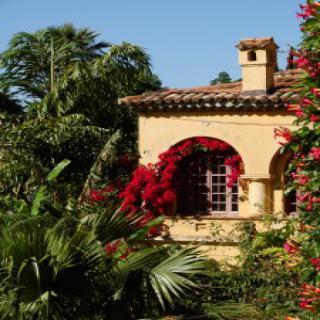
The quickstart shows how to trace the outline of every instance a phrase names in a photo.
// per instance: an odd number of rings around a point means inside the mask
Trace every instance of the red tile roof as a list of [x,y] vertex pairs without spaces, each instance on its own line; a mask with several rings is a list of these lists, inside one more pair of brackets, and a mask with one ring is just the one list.
[[252,38],[241,40],[237,46],[235,46],[241,50],[256,49],[262,49],[266,48],[269,44],[275,44],[273,39],[272,37],[269,37],[265,38]]
[[268,94],[259,92],[246,93],[242,93],[242,85],[241,81],[237,82],[209,86],[197,87],[185,89],[169,89],[146,93],[142,95],[125,97],[119,100],[119,104],[128,106],[140,112],[153,111],[178,110],[182,110],[201,109],[205,110],[214,108],[219,109],[223,108],[228,110],[235,109],[241,109],[245,110],[250,109],[275,109],[284,108],[285,104],[299,99],[299,88],[294,86],[297,85],[302,74],[300,69],[281,72],[275,74],[275,86],[273,92]]

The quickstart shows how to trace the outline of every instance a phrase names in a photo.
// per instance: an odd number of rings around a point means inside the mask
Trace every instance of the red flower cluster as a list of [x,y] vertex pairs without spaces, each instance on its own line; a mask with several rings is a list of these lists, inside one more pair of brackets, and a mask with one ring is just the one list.
[[287,111],[292,112],[296,113],[295,114],[298,118],[302,118],[305,115],[302,109],[301,105],[297,104],[288,104],[287,107]]
[[318,77],[320,74],[320,63],[316,61],[314,61],[306,55],[306,52],[302,50],[300,51],[291,50],[291,55],[294,59],[290,62],[295,65],[299,68],[302,69],[308,73],[310,77],[314,79]]
[[202,137],[199,137],[186,140],[172,147],[159,155],[159,160],[155,165],[139,166],[134,172],[131,180],[121,195],[124,200],[122,207],[123,210],[127,210],[131,213],[135,213],[141,211],[145,213],[144,223],[152,220],[155,216],[172,213],[176,198],[176,174],[178,170],[180,162],[186,157],[196,152],[202,151],[209,152],[221,152],[230,151],[231,156],[225,159],[225,164],[230,165],[232,169],[231,173],[228,177],[228,185],[231,186],[237,181],[242,169],[242,162],[241,158],[233,149],[230,145],[220,140]]
[[301,11],[301,13],[297,13],[297,17],[299,18],[308,19],[312,17],[317,15],[319,12],[320,3],[318,2],[313,3],[304,5],[300,5]]
[[311,285],[305,284],[303,285],[302,286],[302,291],[298,294],[301,296],[299,306],[303,309],[308,310],[314,313],[316,312],[315,304],[319,305],[320,299],[320,288]]
[[320,258],[311,258],[310,261],[314,266],[317,271],[320,271]]
[[[130,253],[134,252],[134,250],[132,247],[128,247],[125,242],[123,242],[120,240],[115,240],[117,241],[110,242],[105,245],[105,251],[107,255],[108,256],[113,257],[116,255],[117,255],[119,260],[122,260],[126,258]],[[119,250],[123,251],[121,252],[119,257]],[[122,247],[122,250],[119,248]]]
[[283,145],[287,143],[292,141],[293,137],[292,132],[287,128],[276,128],[274,131],[274,137],[277,138],[279,137],[280,138],[284,139],[285,142],[278,142],[282,145]]
[[309,211],[313,210],[314,206],[314,204],[316,204],[320,203],[320,199],[318,194],[317,196],[311,194],[310,192],[307,192],[303,194],[297,196],[297,200],[298,200],[302,203],[306,204],[306,210]]
[[308,176],[302,174],[292,173],[291,174],[292,178],[293,176],[294,181],[298,183],[298,184],[303,186],[304,185],[308,183],[310,179]]
[[117,187],[112,184],[110,184],[105,187],[106,188],[98,189],[91,189],[90,192],[90,200],[93,202],[99,202],[104,201],[106,200],[108,195],[111,193],[115,192],[117,189]]
[[320,147],[312,147],[309,154],[314,160],[320,160]]
[[287,240],[287,241],[284,245],[284,247],[283,245],[285,251],[287,251],[287,253],[291,254],[295,254],[299,252],[300,250],[298,246],[291,240]]
[[118,251],[119,245],[120,247],[121,241],[119,240],[111,242],[110,242],[106,244],[105,249],[107,255],[110,256],[111,256]]
[[318,115],[312,114],[310,117],[310,122],[315,123],[315,122],[319,122],[320,120],[320,116]]
[[[303,38],[302,49],[298,51],[292,51],[290,55],[291,62],[303,70],[307,73],[302,81],[305,97],[301,99],[300,104],[288,106],[288,110],[295,113],[297,117],[296,124],[302,124],[302,129],[290,136],[283,132],[283,138],[289,142],[295,142],[292,144],[295,155],[295,159],[292,163],[296,169],[296,173],[291,176],[294,178],[294,185],[300,193],[297,197],[298,201],[302,203],[300,206],[300,219],[301,232],[308,232],[318,228],[317,224],[317,220],[311,220],[309,215],[317,213],[320,202],[320,192],[314,186],[313,182],[317,176],[315,173],[318,169],[320,157],[320,146],[317,138],[310,138],[306,133],[312,137],[312,131],[317,129],[318,123],[320,120],[319,108],[320,100],[320,90],[319,86],[320,72],[320,64],[318,50],[319,29],[318,25],[320,20],[320,2],[316,2],[312,0],[308,0],[306,5],[300,5],[301,11],[297,16],[306,20],[302,22],[301,30],[304,34]],[[317,250],[319,245],[318,241],[311,236],[309,240],[303,240],[304,244],[300,247],[295,243],[291,243],[289,239],[285,245],[285,250],[291,254],[299,253],[303,248],[302,256],[308,256],[311,263],[315,268],[316,271],[320,271],[320,257],[312,258],[313,256],[317,256]],[[300,293],[300,301],[299,306],[303,309],[319,315],[320,307],[320,288],[312,285],[304,284]],[[318,282],[318,275],[312,274],[314,283]],[[310,221],[313,225],[309,225]]]

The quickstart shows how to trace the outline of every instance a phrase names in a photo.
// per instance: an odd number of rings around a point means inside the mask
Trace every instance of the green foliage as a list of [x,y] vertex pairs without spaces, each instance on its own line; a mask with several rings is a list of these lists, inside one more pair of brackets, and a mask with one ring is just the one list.
[[207,292],[202,305],[203,310],[207,313],[210,319],[280,319],[285,317],[289,313],[294,314],[299,311],[295,304],[297,300],[297,285],[300,281],[298,277],[301,270],[297,268],[289,268],[287,256],[283,249],[283,245],[289,235],[294,232],[296,221],[289,221],[276,229],[275,224],[280,223],[275,218],[273,222],[268,221],[268,226],[264,232],[258,232],[255,223],[251,221],[244,221],[238,224],[236,228],[240,242],[241,255],[239,265],[218,268],[214,265],[211,270],[211,281],[210,285],[206,284]]
[[230,302],[226,301],[225,303],[219,303],[214,305],[210,304],[205,305],[204,308],[210,319],[219,320],[245,320],[247,319],[264,320],[265,318],[261,311],[253,305],[249,304],[244,304],[238,303],[231,301]]
[[[76,207],[67,209],[55,205],[52,201],[55,191],[53,181],[69,162],[63,161],[47,176],[47,192],[42,192],[43,186],[36,192],[41,195],[40,200],[36,195],[34,203],[25,203],[15,206],[20,210],[9,215],[5,213],[0,215],[0,314],[5,319],[114,319],[118,313],[122,314],[121,319],[128,319],[132,317],[148,316],[155,311],[148,308],[151,302],[159,314],[163,313],[160,307],[166,308],[167,303],[171,304],[180,299],[189,291],[197,286],[192,279],[195,275],[204,273],[204,260],[196,248],[176,249],[172,247],[158,247],[148,248],[141,241],[141,229],[138,222],[144,217],[139,215],[129,218],[125,212],[115,211],[113,207],[87,206],[80,209]],[[133,251],[124,257],[106,254],[105,245],[114,241],[120,241]],[[32,214],[36,207],[37,215]],[[122,306],[120,311],[118,307],[120,302]],[[147,228],[153,227],[152,222]]]
[[18,93],[33,97],[43,98],[52,91],[52,87],[56,81],[58,81],[63,72],[79,61],[91,61],[95,58],[102,55],[105,49],[110,46],[104,42],[95,42],[98,34],[88,29],[77,29],[69,24],[57,27],[51,27],[40,30],[34,33],[21,32],[17,34],[11,39],[8,49],[1,54],[0,59],[0,66],[5,70],[0,77],[0,88],[15,88]]
[[214,79],[210,81],[211,86],[212,85],[216,85],[219,84],[228,83],[232,82],[231,78],[227,72],[223,71],[219,73],[217,78]]
[[122,154],[136,152],[136,115],[127,108],[118,105],[118,97],[150,89],[155,90],[161,86],[161,81],[150,72],[150,58],[142,48],[125,42],[119,45],[114,45],[97,41],[98,34],[88,29],[77,29],[71,25],[45,28],[33,33],[19,33],[13,37],[7,50],[0,55],[0,90],[13,92],[13,98],[3,94],[0,95],[0,107],[4,110],[20,111],[14,108],[16,99],[23,97],[24,112],[12,119],[5,115],[1,128],[1,143],[3,147],[0,171],[2,195],[13,194],[23,199],[29,196],[33,186],[41,184],[50,170],[64,158],[70,159],[72,164],[60,179],[65,193],[78,199],[89,173],[102,148],[115,132],[121,131]]

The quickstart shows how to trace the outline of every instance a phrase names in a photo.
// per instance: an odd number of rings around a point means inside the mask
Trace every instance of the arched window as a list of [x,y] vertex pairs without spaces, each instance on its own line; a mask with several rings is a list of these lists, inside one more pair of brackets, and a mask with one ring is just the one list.
[[293,189],[289,194],[285,194],[285,188],[290,182],[291,177],[287,173],[288,168],[290,161],[292,158],[292,154],[288,153],[282,154],[278,151],[274,156],[271,162],[270,167],[270,172],[274,178],[272,183],[273,195],[273,201],[282,201],[282,210],[278,205],[277,208],[287,215],[295,215],[299,212],[298,208],[300,204],[299,200],[299,191]]
[[177,213],[186,215],[191,214],[203,214],[207,215],[222,214],[233,214],[238,213],[238,183],[234,183],[232,187],[228,186],[228,175],[231,174],[231,166],[225,165],[225,159],[231,154],[226,152],[219,152],[218,154],[214,153],[198,153],[186,158],[181,165],[179,169],[179,179],[180,183],[177,189]]
[[257,61],[257,59],[256,52],[254,51],[249,51],[248,54],[248,61],[252,62],[253,61]]

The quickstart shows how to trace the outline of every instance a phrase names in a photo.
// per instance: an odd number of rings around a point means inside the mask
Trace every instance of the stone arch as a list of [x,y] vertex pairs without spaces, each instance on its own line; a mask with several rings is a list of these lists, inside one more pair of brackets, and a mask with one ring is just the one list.
[[194,139],[198,137],[201,137],[210,139],[214,139],[218,140],[227,144],[238,154],[239,154],[242,160],[242,162],[244,166],[244,171],[246,170],[248,162],[249,162],[246,156],[246,153],[241,150],[241,148],[238,148],[238,146],[227,138],[223,137],[214,136],[206,135],[198,135],[196,136],[192,136],[184,137],[178,138],[180,137],[175,137],[175,138],[172,142],[172,144],[166,149],[162,151],[164,151],[169,149],[185,141],[190,139]]
[[253,62],[257,61],[257,56],[256,51],[252,50],[250,51],[249,51],[247,55],[248,55],[248,62]]
[[271,160],[269,168],[269,172],[272,178],[271,189],[271,198],[272,208],[274,212],[281,212],[285,213],[286,209],[286,205],[285,201],[286,201],[284,194],[284,189],[286,180],[285,177],[285,173],[288,167],[290,160],[292,157],[292,153],[290,152],[285,153],[281,153],[281,147],[274,155]]
[[[239,214],[239,193],[241,186],[241,179],[237,180],[238,174],[230,185],[229,178],[235,168],[232,163],[237,163],[236,168],[238,168],[239,162],[232,162],[235,154],[241,158],[240,163],[244,164],[241,155],[232,145],[223,140],[206,136],[195,136],[180,141],[174,144],[172,148],[177,147],[188,140],[205,139],[205,144],[211,141],[217,141],[227,145],[228,149],[222,148],[215,151],[214,149],[206,151],[201,151],[189,154],[179,163],[180,168],[177,172],[177,181],[184,181],[179,188],[177,185],[177,195],[176,210],[178,214],[212,214]],[[241,166],[241,173],[244,173],[245,168]]]

